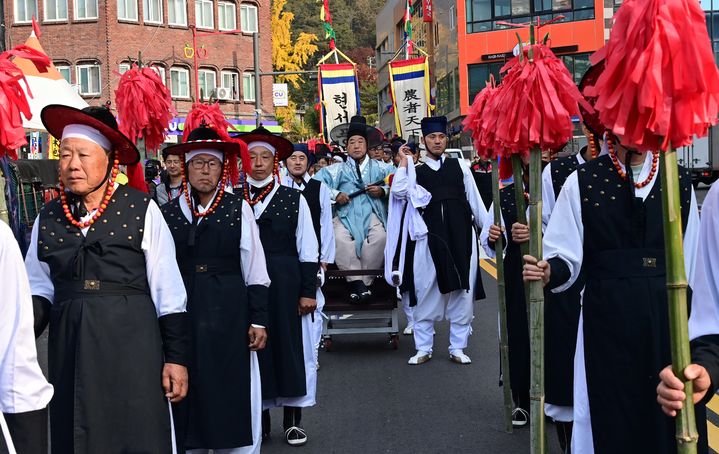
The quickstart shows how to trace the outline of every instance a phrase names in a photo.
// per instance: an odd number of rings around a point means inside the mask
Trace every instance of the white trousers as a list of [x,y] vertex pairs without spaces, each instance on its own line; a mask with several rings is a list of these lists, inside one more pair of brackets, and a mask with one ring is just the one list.
[[432,352],[434,331],[434,322],[445,320],[450,321],[450,342],[449,351],[467,348],[468,339],[472,332],[471,323],[473,315],[474,292],[477,275],[477,250],[476,241],[472,241],[472,254],[470,260],[470,291],[461,289],[447,294],[441,294],[438,287],[436,272],[433,266],[427,266],[433,263],[426,237],[416,242],[414,262],[414,268],[415,284],[418,302],[413,311],[414,323],[414,334],[415,346],[418,351]]
[[284,397],[280,397],[263,401],[263,409],[267,409],[281,407],[299,407],[303,408],[316,405],[316,384],[317,380],[316,357],[317,351],[315,347],[316,330],[316,326],[309,314],[302,317],[303,351],[307,394],[303,396],[290,398]]
[[410,307],[410,299],[409,292],[406,292],[401,295],[401,299],[403,307],[403,309],[407,319],[407,326],[413,326],[415,321],[414,318],[414,307]]
[[[251,446],[223,449],[213,449],[213,454],[259,454],[262,440],[262,426],[261,422],[262,414],[262,401],[261,380],[258,360],[256,352],[251,352],[250,357],[251,389],[251,415],[253,443]],[[186,451],[189,454],[208,454],[211,449],[194,449]]]
[[574,368],[574,398],[573,414],[574,422],[573,426],[571,448],[573,452],[585,454],[593,454],[594,450],[591,417],[589,403],[584,356],[583,323],[583,309],[580,315],[577,342],[575,353]]
[[[355,245],[355,241],[349,232],[337,217],[333,218],[333,223],[336,245],[335,262],[339,270],[354,270],[381,269],[384,261],[384,250],[386,242],[386,232],[384,227],[379,219],[376,215],[371,214],[367,236],[362,244],[361,257],[357,257]],[[364,276],[360,278],[367,286],[371,285],[374,280],[374,276]],[[348,281],[359,280],[353,276],[347,278]]]

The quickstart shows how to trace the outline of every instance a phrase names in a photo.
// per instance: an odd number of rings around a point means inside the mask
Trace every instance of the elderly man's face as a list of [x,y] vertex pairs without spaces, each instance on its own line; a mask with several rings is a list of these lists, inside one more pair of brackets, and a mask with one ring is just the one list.
[[209,154],[198,154],[187,162],[188,181],[193,188],[201,194],[205,194],[214,192],[219,184],[222,172],[222,162],[216,157]]
[[249,150],[249,153],[251,161],[251,177],[257,180],[263,180],[272,174],[274,162],[274,155],[270,150],[262,146],[255,146]]
[[61,141],[59,154],[60,158],[59,166],[60,170],[60,178],[65,187],[77,195],[86,195],[102,184],[106,180],[109,161],[108,153],[100,146],[93,142],[79,138],[67,138]]
[[347,153],[356,161],[362,161],[367,153],[367,141],[363,136],[354,136],[350,137],[347,143]]
[[308,166],[309,162],[307,156],[304,152],[297,151],[292,154],[288,159],[287,157],[286,165],[289,172],[292,176],[297,177],[302,177],[308,170]]

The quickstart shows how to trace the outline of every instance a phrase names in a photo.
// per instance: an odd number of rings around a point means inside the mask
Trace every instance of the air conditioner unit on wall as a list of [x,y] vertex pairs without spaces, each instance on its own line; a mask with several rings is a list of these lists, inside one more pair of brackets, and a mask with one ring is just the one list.
[[232,89],[227,87],[218,87],[216,90],[216,98],[219,100],[233,100],[233,98]]

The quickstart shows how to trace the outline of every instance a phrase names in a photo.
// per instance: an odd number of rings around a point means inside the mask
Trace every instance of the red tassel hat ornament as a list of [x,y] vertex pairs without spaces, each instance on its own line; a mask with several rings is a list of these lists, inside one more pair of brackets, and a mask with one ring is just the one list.
[[20,45],[11,50],[0,53],[0,157],[7,155],[13,159],[17,159],[16,150],[27,144],[22,117],[29,119],[33,116],[26,95],[32,97],[31,91],[22,71],[11,61],[11,57],[18,57],[29,60],[34,63],[39,70],[44,71],[51,63],[47,55],[43,53],[24,45]]
[[123,73],[120,77],[120,81],[115,91],[119,125],[122,132],[131,139],[144,138],[146,150],[157,151],[164,142],[167,128],[176,112],[173,106],[169,90],[163,83],[156,71],[150,67],[140,67],[134,63],[131,69]]
[[614,16],[614,22],[608,44],[590,58],[594,63],[604,59],[606,67],[593,87],[585,88],[585,94],[597,97],[596,105],[602,123],[620,139],[622,145],[642,151],[676,148],[690,144],[694,136],[701,137],[706,135],[710,126],[716,124],[719,111],[719,75],[707,31],[704,11],[696,0],[626,0]]

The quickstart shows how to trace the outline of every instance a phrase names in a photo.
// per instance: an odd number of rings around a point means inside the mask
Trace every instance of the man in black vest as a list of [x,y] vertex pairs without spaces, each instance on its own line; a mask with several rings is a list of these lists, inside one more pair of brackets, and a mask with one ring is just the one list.
[[190,132],[187,142],[166,148],[168,159],[180,159],[184,167],[181,196],[174,199],[161,208],[175,242],[177,260],[187,292],[192,354],[189,363],[190,389],[187,399],[176,407],[175,422],[178,443],[184,449],[226,453],[242,448],[247,452],[259,452],[261,440],[261,381],[257,351],[265,347],[269,278],[258,230],[251,207],[241,197],[225,192],[229,157],[240,153],[240,143],[222,141],[218,133],[209,127],[202,126]]
[[[408,290],[415,292],[417,304],[414,310],[414,336],[417,352],[408,362],[412,365],[421,364],[431,359],[435,321],[450,320],[450,360],[460,364],[468,364],[472,361],[464,352],[470,335],[474,301],[484,295],[478,264],[477,234],[472,227],[480,231],[487,215],[470,171],[463,161],[443,156],[449,141],[446,134],[447,122],[446,117],[432,117],[422,119],[422,140],[426,149],[426,162],[416,168],[416,183],[431,194],[431,201],[419,211],[428,231],[426,236],[407,248],[407,253],[411,256],[405,259],[404,282],[414,283],[414,288]],[[407,172],[400,169],[395,176],[391,192],[394,197],[407,198]],[[405,146],[401,150],[402,157],[401,168],[406,168],[413,153]]]
[[[319,253],[320,269],[318,275],[320,283],[324,283],[324,273],[329,263],[333,263],[335,258],[335,243],[331,201],[328,187],[323,183],[310,177],[308,171],[312,161],[307,144],[295,144],[293,153],[286,160],[286,166],[289,176],[284,183],[288,187],[301,190],[309,207],[312,218],[312,222],[319,246]],[[312,348],[310,352],[305,351],[305,356],[311,353],[315,364],[317,360],[317,352],[322,330],[322,311],[324,304],[324,298],[321,287],[317,287],[317,308],[315,312],[311,330]],[[307,371],[309,377],[311,371]]]
[[[561,292],[571,287],[583,271],[585,280],[574,365],[574,392],[572,452],[582,453],[625,452],[674,452],[674,421],[663,414],[656,402],[656,388],[661,370],[671,362],[661,198],[661,181],[658,177],[659,154],[630,150],[618,144],[609,147],[608,154],[589,161],[570,175],[561,190],[543,239],[544,261],[525,255],[524,280],[542,280],[550,291]],[[688,172],[680,167],[680,193],[687,281],[692,282],[697,246],[699,219],[696,202]],[[691,313],[714,310],[705,306],[711,301],[692,298]],[[706,424],[699,424],[700,445],[706,453]],[[697,405],[697,421],[703,421],[703,406]],[[617,377],[621,377],[622,388],[615,387]],[[690,324],[690,337],[695,337],[695,331]],[[702,336],[692,342],[702,342]]]

